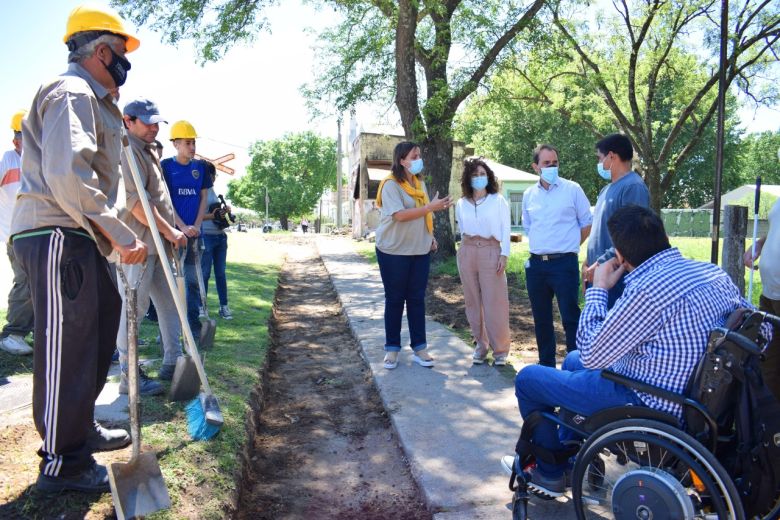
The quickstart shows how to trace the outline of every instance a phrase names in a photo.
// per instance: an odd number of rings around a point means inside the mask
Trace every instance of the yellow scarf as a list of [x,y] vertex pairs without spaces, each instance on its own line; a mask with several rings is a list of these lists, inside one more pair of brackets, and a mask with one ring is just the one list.
[[[414,186],[411,186],[406,180],[397,184],[411,197],[414,199],[416,207],[423,207],[430,201],[425,190],[421,189],[421,184],[417,177],[413,175],[413,180]],[[382,204],[381,197],[382,189],[385,183],[389,180],[394,180],[398,182],[396,178],[391,174],[380,182],[377,194],[376,201],[376,205],[381,208]],[[427,213],[425,216],[426,227],[429,233],[433,233],[433,220],[432,213]]]

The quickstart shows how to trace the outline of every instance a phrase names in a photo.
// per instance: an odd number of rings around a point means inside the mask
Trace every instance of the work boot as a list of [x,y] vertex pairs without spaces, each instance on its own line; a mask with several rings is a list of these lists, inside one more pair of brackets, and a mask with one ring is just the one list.
[[[139,367],[139,395],[146,395],[150,396],[162,394],[164,391],[162,384],[148,377],[148,375]],[[129,387],[128,384],[128,377],[126,373],[122,371],[120,378],[119,393],[127,396]]]
[[97,421],[93,421],[93,427],[88,430],[87,435],[87,446],[92,452],[105,451],[110,451],[123,448],[131,443],[131,438],[127,431],[123,429],[109,429],[102,427]]
[[36,488],[40,491],[47,493],[55,493],[65,491],[75,491],[100,493],[109,492],[110,488],[108,475],[106,467],[93,462],[90,467],[75,475],[66,477],[62,476],[53,477],[39,474],[36,484]]
[[11,334],[0,340],[0,349],[1,349],[11,354],[18,355],[29,355],[33,353],[33,349],[27,344],[21,336]]
[[175,370],[175,364],[163,364],[161,368],[158,373],[158,378],[162,380],[166,380],[168,381],[172,380]]

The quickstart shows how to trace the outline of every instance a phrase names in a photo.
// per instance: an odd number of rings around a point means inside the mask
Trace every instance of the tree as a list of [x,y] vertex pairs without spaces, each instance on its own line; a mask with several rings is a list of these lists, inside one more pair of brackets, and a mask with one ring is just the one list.
[[258,141],[252,145],[250,152],[251,162],[246,175],[239,179],[231,181],[228,188],[228,198],[239,206],[254,210],[260,213],[265,212],[265,197],[267,189],[269,200],[269,215],[274,218],[278,218],[283,229],[288,229],[289,219],[305,216],[310,212],[326,189],[335,187],[336,169],[335,139],[319,137],[310,131],[296,134],[287,134],[279,140]]
[[[600,12],[594,17],[578,10],[577,4],[552,4],[549,17],[557,32],[534,47],[533,52],[518,56],[513,63],[514,69],[535,92],[525,100],[553,107],[572,123],[587,126],[597,137],[609,126],[624,133],[631,139],[639,157],[640,169],[650,190],[652,206],[658,210],[664,203],[664,197],[679,182],[687,161],[694,157],[699,143],[709,130],[716,110],[716,94],[719,68],[716,54],[720,3],[712,0],[614,0],[612,13]],[[771,80],[761,80],[774,72],[780,34],[780,5],[770,0],[743,0],[732,3],[726,78],[728,86],[735,85],[758,103],[770,103],[778,99],[777,89]]]
[[[347,111],[361,101],[392,97],[398,110],[406,136],[420,143],[431,193],[448,194],[452,162],[452,127],[458,108],[514,43],[520,33],[528,30],[546,0],[530,0],[527,4],[514,0],[319,0],[318,4],[334,7],[343,14],[345,21],[323,34],[325,70],[306,91],[312,98],[328,102],[330,109],[339,112]],[[257,28],[257,17],[269,3],[256,0],[169,0],[160,8],[154,0],[113,0],[114,5],[139,24],[151,23],[154,28],[165,28],[166,19],[158,13],[166,9],[185,19],[179,22],[179,35],[188,35],[186,28],[194,28],[192,34],[203,38],[202,54],[205,59],[215,59],[225,49]],[[434,214],[440,256],[454,255],[454,239],[448,216],[442,211]],[[222,17],[214,32],[197,32],[197,25],[206,10],[242,14]]]
[[768,131],[760,133],[747,135],[740,146],[739,163],[743,179],[750,184],[755,183],[756,176],[761,176],[763,184],[780,184],[780,146],[780,130],[775,132]]

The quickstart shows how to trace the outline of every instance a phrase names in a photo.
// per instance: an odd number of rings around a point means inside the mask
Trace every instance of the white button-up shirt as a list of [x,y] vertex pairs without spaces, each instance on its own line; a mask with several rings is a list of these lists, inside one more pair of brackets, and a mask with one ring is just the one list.
[[459,199],[456,205],[456,219],[462,234],[472,236],[480,236],[486,238],[494,238],[501,243],[501,255],[509,257],[510,251],[510,213],[508,204],[501,194],[496,193],[487,195],[483,202],[475,206],[472,202],[464,198]]
[[541,181],[525,190],[522,205],[522,223],[528,238],[530,253],[538,255],[564,253],[578,253],[581,241],[581,229],[591,225],[592,221],[589,201],[578,183],[560,177],[555,184],[551,184],[547,190],[542,187]]

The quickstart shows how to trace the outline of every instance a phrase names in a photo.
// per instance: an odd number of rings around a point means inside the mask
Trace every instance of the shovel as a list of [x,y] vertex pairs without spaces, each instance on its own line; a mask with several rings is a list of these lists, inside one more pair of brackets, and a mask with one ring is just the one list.
[[200,297],[205,319],[201,325],[201,333],[199,347],[203,349],[208,349],[213,347],[216,330],[216,320],[209,318],[206,292],[201,261],[201,255],[199,245],[195,244],[196,253],[196,269],[199,286]]
[[137,320],[137,287],[143,275],[143,270],[131,287],[121,264],[117,270],[125,287],[127,320],[128,346],[128,380],[129,406],[132,442],[132,456],[128,463],[111,463],[108,468],[109,481],[116,514],[119,520],[142,517],[163,509],[168,509],[171,504],[167,488],[161,473],[155,452],[141,452],[139,381],[137,346],[138,325]]
[[[173,398],[174,391],[178,390],[177,385],[188,382],[192,383],[192,378],[184,380],[184,375],[181,368],[186,364],[195,371],[204,391],[203,408],[205,419],[210,425],[221,426],[224,421],[217,398],[213,394],[211,389],[188,322],[185,300],[176,284],[169,262],[162,262],[162,267],[180,319],[186,348],[190,356],[180,356],[177,362],[171,389]],[[142,196],[138,199],[142,204],[143,210],[149,226],[154,245],[161,259],[167,257],[148,199]],[[138,192],[144,194],[145,190],[134,155],[130,149],[126,131],[122,128],[122,151],[130,167],[132,178]],[[192,397],[198,394],[196,390]],[[183,271],[179,270],[180,277]]]

